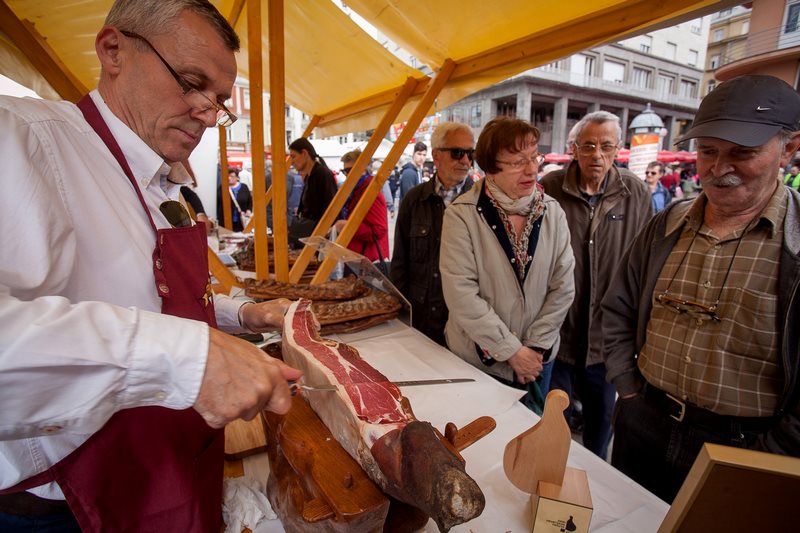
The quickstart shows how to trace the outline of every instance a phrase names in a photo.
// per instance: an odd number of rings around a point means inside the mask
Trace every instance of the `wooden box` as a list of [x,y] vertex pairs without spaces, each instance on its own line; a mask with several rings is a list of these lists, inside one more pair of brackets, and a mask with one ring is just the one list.
[[585,471],[566,467],[562,485],[539,481],[537,491],[531,497],[533,521],[532,533],[560,533],[565,532],[588,533],[593,509],[588,483],[588,479]]

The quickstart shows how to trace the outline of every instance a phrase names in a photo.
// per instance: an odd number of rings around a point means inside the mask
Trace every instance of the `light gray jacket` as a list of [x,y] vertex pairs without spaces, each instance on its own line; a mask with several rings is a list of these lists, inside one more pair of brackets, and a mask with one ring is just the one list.
[[[494,231],[484,217],[479,202],[484,186],[480,184],[458,198],[445,210],[440,253],[440,269],[445,300],[450,313],[445,332],[449,348],[463,359],[486,372],[508,380],[514,380],[513,370],[506,361],[522,346],[558,350],[560,328],[574,297],[574,260],[570,242],[570,234],[564,212],[555,200],[545,195],[545,210],[535,253],[522,288],[510,262]],[[491,365],[484,364],[479,357],[476,345],[488,352],[497,362]]]

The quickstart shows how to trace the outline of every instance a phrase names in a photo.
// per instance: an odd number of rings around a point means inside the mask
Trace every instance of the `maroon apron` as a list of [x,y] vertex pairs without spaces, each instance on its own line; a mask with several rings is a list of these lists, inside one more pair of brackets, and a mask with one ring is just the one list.
[[[161,407],[141,407],[119,411],[82,445],[48,470],[0,492],[16,492],[54,481],[58,483],[81,528],[86,531],[220,532],[221,524],[224,431],[210,428],[194,409],[174,410]],[[106,144],[130,180],[156,234],[156,245],[153,255],[153,267],[156,289],[162,300],[162,313],[202,321],[216,328],[213,303],[210,298],[205,227],[200,224],[185,228],[157,229],[131,171],[118,145],[90,97],[85,96],[78,104],[86,119]]]

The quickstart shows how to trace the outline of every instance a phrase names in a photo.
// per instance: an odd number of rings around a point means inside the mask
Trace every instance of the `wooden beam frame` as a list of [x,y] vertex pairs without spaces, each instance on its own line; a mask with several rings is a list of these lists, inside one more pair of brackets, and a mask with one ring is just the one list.
[[[289,281],[288,232],[286,212],[287,198],[286,170],[285,133],[285,87],[284,0],[268,0],[269,63],[270,95],[272,166],[272,184],[266,196],[270,196],[272,200],[273,226],[273,240],[275,263],[275,273],[277,281]],[[263,215],[266,217],[267,198],[265,198]]]
[[[392,169],[429,110],[454,71],[456,64],[452,61],[447,59],[419,101],[378,172],[364,192],[337,239],[337,244],[344,246],[348,244],[375,200],[377,195],[382,193],[382,187]],[[318,269],[311,283],[321,283],[327,280],[336,263],[332,258],[326,258]],[[385,116],[380,125],[387,131],[394,117]],[[380,142],[381,137],[373,134],[373,138]]]
[[0,0],[0,31],[4,32],[15,46],[26,56],[31,63],[58,94],[64,99],[75,103],[89,91],[66,66],[51,47],[36,29],[33,23],[27,20],[20,20],[8,6],[4,0]]

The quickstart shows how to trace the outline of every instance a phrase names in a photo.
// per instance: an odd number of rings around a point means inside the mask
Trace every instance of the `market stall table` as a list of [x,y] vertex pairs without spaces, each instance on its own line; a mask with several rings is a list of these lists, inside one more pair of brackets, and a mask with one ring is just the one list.
[[[510,440],[536,423],[539,418],[517,401],[523,392],[503,385],[428,339],[415,330],[396,320],[358,333],[332,336],[357,348],[361,356],[391,380],[400,381],[439,378],[475,378],[472,383],[403,387],[402,392],[410,401],[416,415],[442,431],[448,421],[461,427],[481,416],[491,416],[497,421],[497,429],[463,451],[467,472],[478,482],[486,497],[486,508],[480,517],[450,530],[454,532],[488,533],[529,531],[532,526],[530,496],[514,487],[504,474],[502,463],[504,448]],[[587,471],[594,507],[590,531],[599,533],[656,532],[668,509],[668,505],[574,441],[570,450],[568,466]],[[245,476],[257,478],[265,485],[269,469],[266,453],[244,459]],[[278,520],[261,522],[255,533],[275,533],[285,531]],[[439,531],[431,520],[424,531],[432,533]]]

